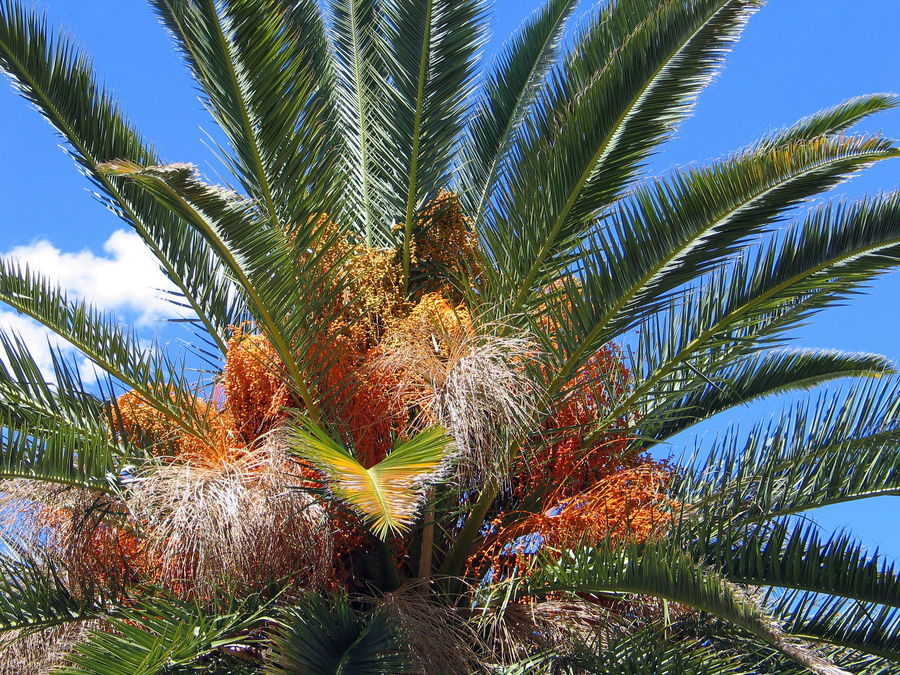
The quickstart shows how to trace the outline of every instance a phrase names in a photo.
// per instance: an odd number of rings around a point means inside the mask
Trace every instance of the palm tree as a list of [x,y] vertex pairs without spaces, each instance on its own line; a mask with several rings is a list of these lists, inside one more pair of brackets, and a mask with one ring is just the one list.
[[[875,162],[900,154],[882,135],[846,135],[861,119],[899,104],[893,95],[862,96],[813,115],[713,164],[647,177],[643,163],[684,117],[759,3],[755,0],[620,0],[603,3],[569,33],[576,0],[546,0],[482,71],[486,0],[189,0],[151,0],[203,92],[205,104],[219,126],[230,186],[212,186],[190,164],[163,164],[97,81],[79,50],[16,0],[0,1],[0,63],[22,95],[53,125],[103,201],[143,239],[172,283],[194,346],[182,355],[148,346],[127,328],[13,260],[0,261],[0,300],[53,330],[105,373],[96,386],[83,383],[74,364],[58,353],[50,373],[42,372],[21,338],[0,336],[0,473],[4,515],[0,615],[7,671],[80,673],[239,672],[380,673],[421,672],[900,673],[900,586],[894,566],[847,534],[824,536],[803,517],[811,508],[900,492],[898,383],[882,356],[784,348],[787,332],[900,263],[900,194],[890,193],[851,203],[826,203],[791,221],[795,207]],[[824,390],[745,433],[729,432],[710,449],[671,463],[649,452],[692,425],[754,399],[849,377],[851,385]]]

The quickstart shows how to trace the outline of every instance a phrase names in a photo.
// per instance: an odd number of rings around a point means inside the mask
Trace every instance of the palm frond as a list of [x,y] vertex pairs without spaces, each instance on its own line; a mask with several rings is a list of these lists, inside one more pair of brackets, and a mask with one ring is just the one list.
[[604,645],[598,644],[593,650],[583,647],[575,651],[574,663],[585,672],[602,673],[615,673],[623,675],[641,675],[645,673],[677,673],[683,675],[753,675],[739,655],[717,652],[715,644],[705,644],[701,641],[681,637],[667,638],[662,630],[640,630]]
[[28,632],[72,622],[78,622],[101,616],[106,609],[106,600],[89,592],[83,594],[79,597],[72,593],[64,581],[64,572],[48,561],[23,550],[5,536],[0,534],[0,634],[15,630]]
[[509,304],[508,313],[516,315],[535,291],[553,280],[566,251],[583,238],[597,215],[615,200],[640,163],[691,104],[758,3],[751,0],[705,0],[687,5],[646,0],[640,2],[610,3],[578,38],[565,66],[556,71],[538,101],[533,120],[525,127],[513,153],[517,159],[486,216],[481,233],[491,263],[500,271],[499,277],[488,265],[492,284],[492,300]]
[[274,664],[265,672],[274,673],[332,673],[336,675],[379,675],[383,673],[407,672],[413,663],[403,632],[384,608],[364,614],[353,609],[345,598],[335,598],[331,603],[319,596],[310,596],[278,617],[280,628],[274,638]]
[[337,80],[336,96],[341,118],[341,126],[348,146],[349,158],[348,180],[351,186],[349,198],[354,203],[346,215],[355,225],[367,245],[393,246],[396,236],[393,230],[397,210],[392,201],[390,173],[385,170],[391,163],[384,155],[390,124],[388,113],[391,96],[384,58],[387,48],[383,20],[376,0],[330,0],[329,5],[332,28],[330,35],[334,49]]
[[111,96],[96,84],[89,61],[65,36],[52,34],[39,14],[27,10],[14,0],[4,0],[0,7],[0,66],[12,79],[18,89],[60,133],[74,159],[97,186],[106,205],[125,220],[138,234],[160,262],[163,271],[183,296],[187,306],[224,353],[230,325],[239,325],[245,311],[233,293],[231,284],[203,239],[136,185],[130,186],[97,170],[98,165],[106,161],[123,160],[152,165],[160,163],[155,152],[147,146],[132,125],[125,120]]
[[[307,255],[305,261],[301,259],[306,237],[290,238],[282,229],[269,226],[258,216],[255,204],[230,191],[207,185],[200,181],[191,166],[178,164],[159,167],[144,167],[123,163],[105,164],[105,171],[130,178],[142,184],[182,218],[202,233],[235,280],[258,327],[269,339],[281,360],[288,380],[296,389],[311,415],[317,416],[317,408],[311,392],[311,371],[304,372],[302,359],[314,348],[315,331],[324,321],[320,311],[335,294],[331,270],[323,270],[318,265],[321,256]],[[317,222],[315,232],[321,236],[327,224]],[[309,365],[314,359],[307,358],[304,365]]]
[[153,0],[153,5],[175,37],[195,77],[205,93],[207,107],[233,147],[229,163],[246,192],[261,203],[269,223],[288,231],[305,228],[324,214],[334,213],[343,190],[344,158],[343,139],[336,124],[333,66],[318,4],[314,0],[292,3],[290,8],[274,0]]
[[134,675],[153,675],[182,667],[201,666],[203,658],[222,650],[243,647],[254,641],[246,632],[263,618],[268,605],[255,596],[209,611],[198,603],[186,602],[164,595],[150,596],[141,599],[136,605],[118,609],[113,617],[107,620],[108,629],[92,631],[66,658],[71,664],[54,671],[63,675],[120,675],[124,672]]
[[44,372],[33,356],[27,344],[17,335],[0,332],[0,412],[21,418],[46,420],[48,424],[62,423],[78,425],[86,429],[93,429],[100,426],[105,407],[104,402],[90,391],[83,381],[76,365],[62,355],[58,349],[50,349],[51,363],[49,372]]
[[507,154],[513,144],[516,135],[558,55],[564,29],[578,3],[573,0],[547,0],[544,4],[529,17],[505,46],[497,58],[496,64],[482,85],[482,91],[467,129],[466,141],[461,151],[461,176],[458,181],[460,197],[468,213],[477,221],[489,201],[496,183],[502,174]]
[[147,348],[135,334],[118,325],[113,318],[100,312],[85,301],[70,301],[64,292],[42,276],[25,267],[21,268],[15,260],[1,260],[0,265],[0,299],[20,312],[36,320],[70,343],[110,376],[130,387],[148,403],[172,421],[175,426],[192,435],[202,438],[205,430],[205,420],[200,416],[195,385],[187,381],[185,372],[151,347]]
[[700,533],[696,553],[703,562],[712,566],[732,582],[744,585],[781,587],[832,595],[896,607],[900,605],[900,581],[895,565],[874,552],[870,555],[863,545],[847,534],[835,534],[823,540],[817,524],[798,520],[780,520],[768,525],[724,525],[720,520]]
[[706,372],[695,372],[695,378],[684,377],[678,387],[685,393],[675,400],[658,406],[650,406],[641,419],[641,438],[651,437],[662,441],[697,423],[734,406],[743,405],[759,398],[799,390],[807,390],[835,379],[849,377],[884,377],[895,373],[894,365],[885,357],[873,354],[842,352],[833,350],[789,349],[776,349],[757,353],[730,363],[725,368]]
[[774,146],[798,140],[810,140],[821,136],[842,134],[868,116],[897,108],[900,99],[895,94],[883,93],[876,93],[852,98],[806,117],[794,125],[769,135],[756,143],[757,147]]
[[828,672],[822,662],[797,643],[787,638],[757,602],[710,569],[697,564],[691,557],[670,543],[660,542],[637,546],[613,547],[604,545],[567,551],[558,559],[545,562],[530,585],[528,593],[642,594],[673,601],[724,619],[755,636],[759,641],[823,673]]
[[386,36],[389,48],[386,58],[386,73],[393,83],[390,107],[391,123],[384,156],[394,158],[390,173],[393,180],[391,193],[399,203],[394,206],[397,222],[403,222],[403,287],[408,283],[414,231],[417,210],[442,187],[450,186],[453,158],[468,108],[473,82],[475,57],[484,37],[485,0],[386,0],[383,4]]
[[798,592],[787,594],[780,598],[774,608],[774,612],[782,618],[788,631],[805,639],[833,644],[888,659],[894,663],[900,661],[900,611],[895,607],[890,607],[836,597],[824,598],[814,593]]
[[900,398],[896,379],[884,382],[870,381],[842,392],[825,392],[813,401],[802,401],[769,424],[757,424],[745,438],[732,428],[705,459],[684,475],[678,490],[679,499],[704,511],[706,519],[727,521],[735,518],[742,522],[765,521],[831,504],[868,497],[900,494],[900,458],[896,451],[900,430]]
[[326,477],[328,487],[336,498],[349,504],[367,523],[378,537],[385,540],[388,535],[406,531],[416,520],[427,485],[437,480],[444,469],[452,449],[451,439],[443,429],[436,427],[428,429],[397,445],[386,458],[371,468],[363,467],[346,448],[313,423],[306,421],[294,429],[291,450],[300,457],[310,462]]
[[[561,377],[569,377],[582,360],[611,339],[629,329],[660,308],[672,292],[720,267],[748,242],[748,238],[764,232],[791,207],[832,186],[873,162],[897,156],[892,142],[879,137],[797,140],[772,148],[752,149],[731,159],[699,169],[674,172],[671,176],[640,187],[614,207],[609,217],[602,222],[595,239],[582,246],[578,263],[573,263],[576,279],[549,309],[563,336]],[[745,279],[736,272],[734,279]]]
[[130,458],[128,451],[111,440],[108,431],[100,428],[87,429],[75,424],[57,421],[51,425],[45,420],[29,421],[0,411],[0,480],[19,478],[86,488],[103,492],[112,492],[122,470]]
[[665,397],[677,400],[681,392],[680,383],[685,377],[695,382],[697,372],[714,372],[734,360],[779,341],[787,330],[803,323],[814,313],[845,299],[878,275],[893,268],[900,253],[900,195],[892,194],[847,205],[827,205],[812,212],[804,221],[756,250],[749,250],[737,261],[706,276],[700,288],[686,293],[670,304],[670,309],[641,326],[641,340],[633,365],[635,376],[632,389],[597,426],[602,434],[608,422],[634,407]]

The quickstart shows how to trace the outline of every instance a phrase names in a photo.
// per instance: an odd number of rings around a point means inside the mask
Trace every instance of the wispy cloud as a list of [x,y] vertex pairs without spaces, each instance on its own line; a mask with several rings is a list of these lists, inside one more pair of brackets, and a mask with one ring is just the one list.
[[[29,245],[16,247],[0,255],[5,258],[13,258],[57,283],[73,298],[88,300],[97,308],[117,315],[141,328],[146,328],[159,320],[183,315],[184,311],[167,300],[165,291],[174,288],[161,271],[154,257],[135,233],[117,229],[103,244],[103,253],[99,255],[87,249],[76,252],[62,251],[46,239],[39,240]],[[68,355],[76,354],[74,348],[37,323],[6,308],[0,302],[0,332],[14,332],[24,339],[37,363],[45,373],[51,373],[51,346]],[[88,380],[92,380],[92,369],[78,356],[82,372]]]

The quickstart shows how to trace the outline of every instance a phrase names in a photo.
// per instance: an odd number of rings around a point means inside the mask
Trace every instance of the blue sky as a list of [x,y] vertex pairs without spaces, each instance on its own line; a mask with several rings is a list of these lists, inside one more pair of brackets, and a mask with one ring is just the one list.
[[[900,2],[889,0],[771,0],[752,20],[718,79],[703,93],[694,115],[650,165],[654,172],[719,156],[746,145],[765,132],[855,95],[880,91],[900,92],[900,42],[895,31],[900,22]],[[75,294],[96,298],[100,305],[135,323],[148,337],[158,331],[168,310],[155,291],[162,283],[151,262],[120,222],[90,198],[88,185],[61,150],[49,126],[6,86],[0,88],[0,200],[0,255],[15,253],[57,277]],[[214,180],[219,167],[204,141],[212,124],[198,102],[192,82],[146,3],[139,0],[36,0],[30,4],[47,10],[51,24],[63,26],[93,56],[100,79],[117,95],[125,111],[154,143],[165,161],[193,161]],[[827,311],[797,333],[797,345],[880,352],[900,363],[900,274],[894,273],[876,283],[868,294],[845,306]],[[900,498],[828,509],[816,515],[825,528],[849,526],[866,541],[900,558]],[[848,198],[900,187],[900,160],[874,167],[833,193]],[[536,0],[498,0],[489,52],[537,5]],[[900,138],[900,110],[867,120],[860,128]],[[0,308],[0,326],[11,324],[39,347],[46,338],[39,330]],[[745,423],[756,415],[774,415],[781,402],[742,409],[732,418]],[[721,421],[697,431],[710,437],[723,426]]]

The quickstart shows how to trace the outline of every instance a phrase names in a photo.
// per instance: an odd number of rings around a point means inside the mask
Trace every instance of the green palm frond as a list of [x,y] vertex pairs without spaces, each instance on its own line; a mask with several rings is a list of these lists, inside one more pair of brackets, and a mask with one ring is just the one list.
[[205,420],[200,417],[195,383],[188,382],[185,372],[155,350],[144,346],[136,334],[120,326],[113,318],[102,313],[86,302],[69,300],[64,292],[38,273],[19,266],[15,260],[0,260],[0,299],[18,311],[36,320],[70,343],[110,376],[137,392],[143,399],[187,433],[201,438],[205,431]]
[[[596,349],[664,307],[672,292],[722,266],[748,242],[748,238],[765,231],[790,208],[842,180],[872,162],[897,156],[892,142],[879,137],[798,140],[772,148],[754,148],[734,158],[699,169],[678,172],[640,188],[617,204],[595,237],[582,247],[575,279],[565,286],[565,292],[546,304],[562,338],[560,352],[564,359],[560,377],[567,377]],[[748,266],[734,270],[733,278],[743,283],[753,269]]]
[[742,405],[759,398],[792,391],[811,389],[823,383],[840,378],[855,377],[883,377],[896,373],[894,366],[886,357],[874,354],[804,349],[775,349],[756,354],[728,363],[725,368],[705,372],[697,371],[694,378],[684,377],[678,384],[678,390],[684,393],[675,400],[661,405],[654,405],[642,416],[640,436],[664,440],[697,423],[734,406]]
[[900,430],[900,397],[896,380],[866,382],[842,392],[826,392],[813,401],[802,401],[769,424],[757,424],[745,437],[732,428],[706,458],[683,476],[677,492],[681,501],[703,511],[708,519],[727,521],[736,518],[743,522],[763,521],[831,504],[868,497],[900,494],[900,456],[896,451]]
[[406,672],[413,666],[403,633],[393,617],[384,608],[364,614],[353,609],[345,598],[336,598],[331,602],[319,596],[310,596],[278,617],[280,628],[275,636],[273,665],[265,672],[274,673],[317,673],[333,675],[377,675]]
[[223,352],[228,338],[228,326],[239,324],[245,311],[235,296],[232,285],[202,238],[137,186],[130,186],[97,170],[98,165],[106,161],[123,160],[149,165],[159,164],[159,160],[153,150],[145,145],[139,134],[122,116],[112,97],[97,85],[89,61],[65,36],[51,34],[41,17],[12,0],[4,0],[0,6],[0,66],[13,80],[19,90],[60,133],[73,157],[97,186],[107,206],[124,219],[138,234],[157,258],[163,271],[182,295],[187,306]]
[[65,358],[58,349],[50,349],[51,361],[49,372],[42,370],[25,342],[19,337],[11,333],[0,334],[0,412],[19,418],[40,419],[50,424],[62,423],[79,425],[88,430],[100,427],[106,405],[99,397],[89,391],[75,364]]
[[57,421],[51,425],[45,420],[30,420],[0,412],[0,479],[25,479],[86,488],[103,492],[113,492],[118,477],[130,458],[128,451],[111,440],[108,431],[100,428],[84,428],[76,424]]
[[0,644],[8,631],[33,631],[70,622],[83,621],[101,616],[106,609],[107,601],[89,589],[82,589],[78,596],[72,592],[64,581],[64,573],[58,567],[39,556],[24,551],[4,534],[0,534]]
[[202,667],[204,658],[228,648],[246,647],[254,641],[246,632],[263,619],[269,605],[254,596],[211,611],[196,603],[186,602],[161,594],[142,598],[136,605],[117,609],[113,617],[107,619],[107,629],[93,631],[66,657],[70,664],[53,671],[62,675],[155,675],[181,668]]
[[349,159],[348,182],[352,186],[347,199],[353,201],[345,214],[367,244],[388,247],[395,243],[396,235],[392,229],[396,216],[396,208],[391,209],[390,174],[385,170],[390,160],[384,156],[390,123],[389,115],[390,89],[383,56],[387,51],[386,38],[376,0],[331,0],[329,4],[332,27],[330,34],[334,49],[337,80],[336,98],[340,114],[341,126],[348,147]]
[[651,543],[640,546],[598,546],[566,551],[558,559],[545,561],[529,586],[528,593],[640,594],[673,601],[723,619],[755,636],[761,642],[797,660],[810,659],[811,655],[796,643],[785,637],[758,603],[711,569],[700,565],[676,545],[665,542]]
[[333,212],[343,189],[343,157],[342,136],[338,133],[334,97],[334,75],[329,66],[331,60],[318,5],[312,0],[296,3],[290,8],[274,0],[153,0],[153,5],[175,37],[195,77],[205,93],[207,107],[230,142],[232,150],[228,162],[246,192],[261,203],[269,223],[286,231],[306,227],[321,214]]
[[828,643],[882,657],[896,664],[900,659],[900,612],[897,608],[834,597],[823,597],[813,593],[796,592],[783,595],[775,605],[774,612],[785,622],[786,630],[806,639]]
[[687,4],[646,1],[609,4],[576,41],[566,64],[554,73],[537,103],[535,117],[523,130],[514,152],[517,159],[486,215],[481,234],[495,269],[488,268],[493,301],[509,303],[508,314],[516,315],[533,293],[557,276],[566,253],[590,230],[594,217],[615,200],[640,163],[691,104],[758,3],[746,0],[708,0]]
[[391,119],[384,156],[393,160],[388,174],[392,178],[395,218],[403,223],[402,288],[408,284],[417,209],[442,186],[450,185],[454,154],[469,106],[469,99],[473,86],[475,58],[484,38],[484,18],[486,7],[484,0],[385,0],[382,5],[385,16],[385,34],[389,47],[386,57],[386,73],[393,83],[389,112]]
[[699,559],[717,569],[725,577],[737,584],[788,588],[838,596],[885,605],[900,606],[900,581],[895,564],[879,556],[877,551],[870,555],[864,546],[846,534],[835,534],[823,540],[818,525],[800,520],[781,520],[769,525],[728,525],[718,522],[700,533],[696,549]]
[[[287,379],[296,389],[311,415],[318,416],[317,405],[311,394],[311,374],[302,368],[314,359],[306,358],[314,347],[315,331],[324,321],[320,311],[335,294],[332,270],[323,270],[318,265],[321,256],[307,255],[305,262],[300,259],[306,245],[318,239],[312,232],[308,237],[290,237],[281,229],[267,225],[259,216],[254,203],[230,191],[207,185],[199,180],[190,165],[171,165],[160,167],[144,167],[123,163],[109,163],[104,168],[107,172],[126,177],[142,184],[182,218],[202,233],[235,280],[257,325],[270,341],[281,359]],[[316,223],[315,234],[322,236],[326,223]]]
[[746,662],[739,655],[717,652],[715,643],[711,645],[682,636],[666,637],[663,630],[641,630],[603,645],[599,644],[593,649],[581,648],[576,650],[573,661],[583,672],[600,673],[615,673],[619,675],[643,675],[647,673],[668,673],[684,675],[752,675],[761,671],[750,671]]
[[452,440],[443,429],[436,427],[430,428],[395,446],[385,459],[370,468],[363,467],[346,448],[313,423],[306,420],[292,430],[291,450],[304,460],[308,461],[326,477],[328,488],[336,498],[348,504],[363,518],[379,538],[386,539],[388,535],[404,532],[415,522],[427,486],[437,480],[445,469],[453,448]]
[[842,134],[868,116],[897,108],[900,100],[896,94],[876,93],[852,98],[806,117],[796,124],[765,137],[756,143],[756,147],[775,146],[787,142],[806,139],[813,139],[821,136]]
[[783,338],[787,330],[803,323],[815,312],[843,300],[878,275],[892,268],[900,255],[900,195],[891,194],[849,205],[832,205],[815,210],[803,222],[755,251],[748,251],[732,265],[709,274],[701,286],[673,302],[670,309],[644,324],[633,365],[633,388],[597,426],[603,433],[608,423],[628,411],[667,396],[677,401],[683,379],[695,380],[697,372],[709,373]]
[[482,86],[483,90],[476,105],[473,118],[466,128],[467,138],[461,153],[461,175],[458,181],[460,197],[469,214],[478,221],[489,200],[507,159],[507,154],[558,54],[564,30],[578,3],[574,0],[548,0],[525,22],[504,48]]

